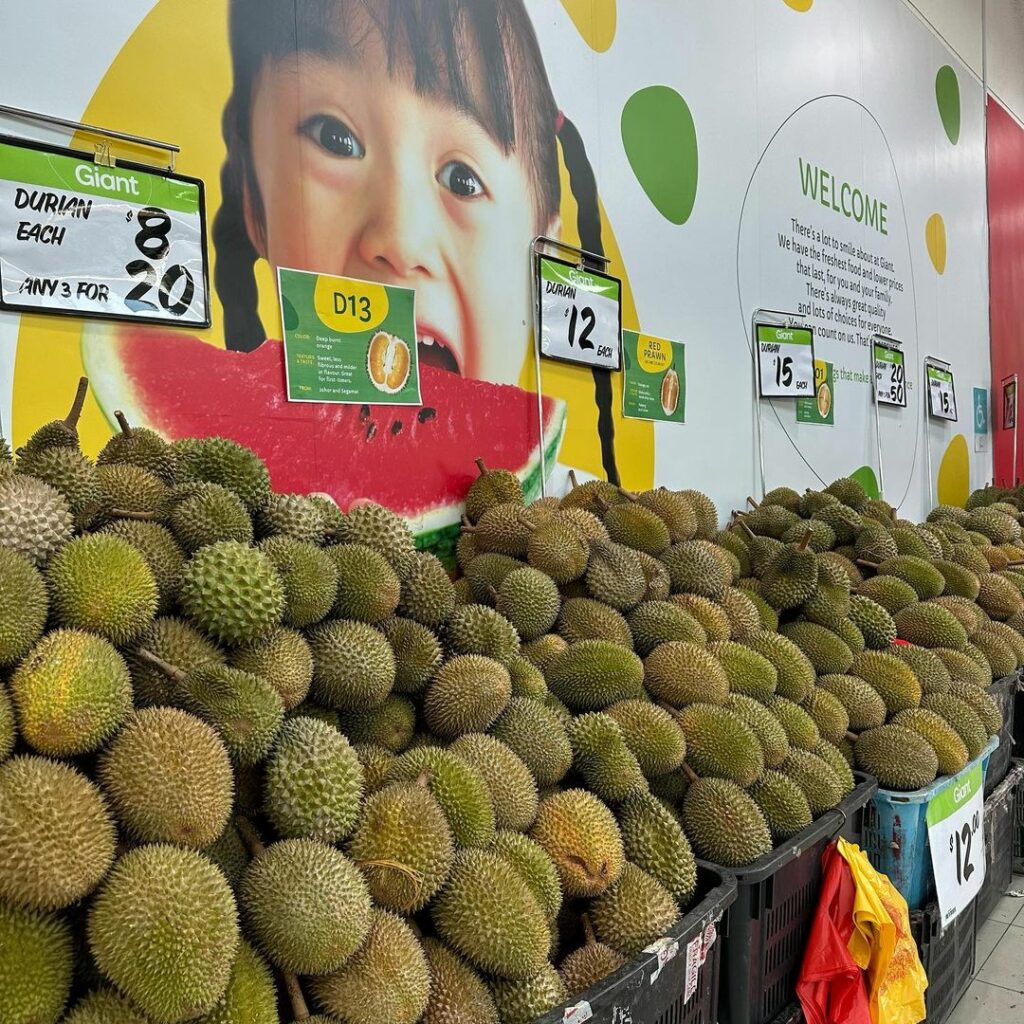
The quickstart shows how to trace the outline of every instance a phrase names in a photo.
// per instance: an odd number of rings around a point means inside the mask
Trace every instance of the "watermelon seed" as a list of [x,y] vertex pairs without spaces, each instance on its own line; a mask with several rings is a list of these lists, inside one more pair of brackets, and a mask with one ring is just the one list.
[[377,429],[376,423],[372,422],[367,426],[366,435],[366,439],[369,440],[373,438],[376,433]]
[[397,420],[392,423],[390,431],[393,436],[397,435],[402,431],[403,425],[401,421]]
[[363,404],[360,409],[360,420],[365,421],[369,417],[370,413],[370,408],[368,404]]
[[417,415],[418,422],[424,423],[436,417],[436,409],[429,407],[422,407]]

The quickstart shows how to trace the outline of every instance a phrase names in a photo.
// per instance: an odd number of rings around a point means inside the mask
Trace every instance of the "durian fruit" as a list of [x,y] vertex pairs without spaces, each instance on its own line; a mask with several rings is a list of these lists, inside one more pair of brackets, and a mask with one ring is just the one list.
[[786,731],[777,717],[767,708],[757,700],[739,693],[731,693],[725,703],[725,708],[737,716],[756,736],[762,748],[765,766],[769,768],[778,767],[785,759],[789,751],[789,741]]
[[626,959],[622,954],[597,940],[588,916],[584,914],[583,923],[585,934],[585,944],[564,957],[559,967],[559,972],[566,990],[567,999],[571,1000],[580,995],[599,981],[614,973],[626,964]]
[[624,545],[601,541],[591,542],[591,555],[585,578],[587,591],[591,597],[624,613],[634,607],[641,601],[646,591],[647,581],[636,552]]
[[678,820],[657,798],[649,794],[638,794],[627,799],[618,811],[625,855],[629,862],[649,873],[665,887],[679,905],[685,907],[692,899],[696,890],[696,866],[691,846]]
[[716,554],[715,546],[705,540],[691,540],[672,545],[660,556],[669,573],[673,593],[684,593],[705,597],[716,601],[721,599],[730,582],[723,566]]
[[76,448],[48,448],[33,453],[25,452],[19,457],[16,469],[19,474],[31,476],[50,485],[65,497],[78,529],[86,529],[91,525],[101,507],[102,499],[98,476],[94,465]]
[[774,840],[780,842],[791,837],[810,825],[813,820],[811,809],[803,789],[789,776],[779,771],[769,770],[750,788],[750,794],[764,815]]
[[491,796],[496,828],[524,831],[530,828],[537,814],[538,798],[536,782],[523,761],[506,745],[494,737],[478,733],[470,733],[457,738],[449,748],[452,753],[477,771],[483,778]]
[[641,697],[643,692],[644,664],[634,653],[615,643],[602,640],[583,640],[572,644],[552,662],[545,674],[549,689],[573,711],[600,710],[620,700]]
[[31,477],[17,475],[0,479],[0,548],[5,548],[18,553],[37,566],[43,566],[57,550],[71,538],[75,520],[64,496],[49,484]]
[[326,549],[337,571],[338,584],[332,612],[333,617],[376,624],[393,614],[398,606],[401,584],[393,568],[381,554],[365,545],[343,544]]
[[660,555],[671,543],[669,528],[663,519],[654,511],[637,502],[626,502],[611,506],[605,514],[604,524],[612,541],[655,556]]
[[750,594],[737,587],[729,587],[720,601],[730,620],[730,636],[733,641],[743,641],[762,631],[762,614],[756,601],[760,601],[773,617],[774,624],[777,625],[777,614],[758,594]]
[[625,860],[622,837],[614,817],[605,804],[592,793],[581,788],[552,793],[541,802],[530,834],[545,850],[558,871],[565,894],[572,897],[595,896],[603,892],[619,878]]
[[935,779],[938,771],[938,760],[934,747],[918,733],[897,724],[889,724],[861,733],[854,745],[857,767],[876,776],[882,788],[900,790],[915,790],[927,785]]
[[724,608],[711,599],[692,594],[677,594],[670,598],[671,602],[680,606],[698,622],[704,630],[708,641],[727,640],[731,638],[732,625]]
[[208,437],[192,441],[185,448],[180,441],[174,445],[178,459],[178,483],[194,481],[217,483],[235,492],[251,514],[263,507],[270,495],[270,478],[266,467],[254,452],[237,442],[221,437]]
[[566,774],[572,765],[572,749],[564,727],[554,713],[538,701],[527,697],[512,697],[506,708],[496,720],[491,730],[492,736],[501,741],[520,757],[540,786],[556,785]]
[[600,540],[609,541],[611,538],[601,519],[596,515],[581,507],[567,506],[560,506],[554,515],[552,521],[570,526],[581,540],[586,544],[593,540]]
[[227,749],[213,728],[193,716],[175,708],[159,707],[136,710],[99,758],[98,777],[104,793],[122,828],[138,842],[164,842],[196,848],[211,845],[223,833],[231,811],[234,792],[234,777]]
[[[1024,636],[1006,623],[991,621],[979,624],[978,632],[995,636],[1010,648],[1019,665],[1024,664]],[[977,645],[977,637],[973,636],[971,641]]]
[[864,637],[866,648],[884,650],[897,638],[897,624],[885,608],[863,595],[857,594],[850,598],[850,619]]
[[[410,749],[400,756],[389,761],[384,781],[388,783],[415,782],[425,775],[428,788],[446,816],[454,844],[457,848],[490,846],[495,837],[495,813],[490,791],[484,776],[475,768],[452,752],[438,747],[421,746]],[[381,787],[374,786],[367,791],[373,791]]]
[[858,534],[854,543],[855,550],[858,558],[874,563],[881,563],[891,558],[897,557],[900,553],[891,530],[880,524],[874,524],[868,523]]
[[812,814],[816,816],[834,807],[843,796],[843,787],[841,781],[826,761],[807,750],[793,748],[779,770],[798,785],[807,799]]
[[395,673],[394,690],[400,693],[416,694],[424,690],[442,664],[443,656],[441,645],[436,635],[427,627],[415,621],[395,616],[386,620],[378,626],[392,647],[395,661]]
[[77,427],[88,390],[88,378],[80,377],[75,396],[68,414],[62,419],[50,421],[37,429],[25,443],[24,450],[27,454],[51,448],[78,448],[79,438]]
[[281,621],[285,606],[284,587],[272,561],[260,551],[236,542],[226,541],[209,545],[196,552],[184,568],[180,596],[181,609],[200,629],[221,642],[234,644],[252,641],[264,636]]
[[850,667],[850,674],[863,679],[873,687],[883,700],[890,716],[907,709],[919,706],[922,694],[921,685],[911,667],[900,659],[889,653],[878,651],[864,651],[856,656]]
[[971,759],[976,758],[982,751],[987,741],[987,732],[981,720],[969,704],[947,693],[937,693],[925,696],[922,700],[922,707],[940,714],[946,722],[951,725],[963,741]]
[[71,930],[66,921],[56,915],[36,913],[0,901],[0,1019],[11,1024],[56,1024],[63,1012],[71,991],[73,950]]
[[367,624],[343,620],[331,620],[319,624],[306,633],[315,663],[311,693],[318,702],[338,710],[360,710],[380,704],[391,691],[395,678],[395,658],[390,645],[382,633]]
[[239,931],[234,898],[221,872],[201,854],[158,843],[133,849],[119,858],[91,905],[88,922],[88,946],[98,966],[114,985],[153,1020],[169,1023],[211,1011],[225,994],[238,947]]
[[554,923],[561,908],[563,898],[560,881],[555,866],[545,851],[538,843],[521,833],[503,830],[497,832],[491,849],[515,867],[533,892],[547,920]]
[[434,554],[419,551],[409,561],[409,568],[402,581],[399,606],[399,613],[430,628],[438,628],[446,622],[455,608],[455,592],[450,578],[442,563]]
[[919,680],[923,695],[947,692],[951,681],[950,673],[943,662],[933,651],[913,645],[899,644],[890,648],[891,653],[910,666]]
[[[147,1024],[146,1019],[126,1000],[109,987],[105,986],[94,990],[77,1002],[70,1012],[63,1019],[63,1024]],[[273,991],[273,983],[271,978],[270,985]],[[215,1018],[221,1022],[225,1018]],[[259,1016],[252,1018],[259,1021]]]
[[547,634],[537,640],[523,645],[521,649],[521,656],[545,676],[563,652],[568,649],[568,643],[560,636],[556,634]]
[[451,868],[454,849],[447,819],[439,804],[428,789],[426,777],[410,783],[402,782],[391,784],[367,797],[356,829],[348,845],[348,853],[364,873],[372,898],[380,906],[402,913],[411,913],[422,909],[444,883]]
[[192,484],[172,492],[172,507],[167,522],[177,541],[186,552],[193,553],[203,546],[221,541],[234,541],[247,545],[251,544],[254,536],[252,523],[248,511],[235,493],[216,484]]
[[841,742],[842,746],[833,744],[825,740],[821,740],[811,752],[829,766],[839,781],[841,796],[845,796],[852,792],[856,786],[856,780],[852,771],[853,750],[849,738],[844,738]]
[[496,505],[506,503],[523,506],[524,498],[521,484],[515,474],[505,469],[489,469],[481,458],[475,460],[479,474],[470,486],[465,499],[466,513],[471,522],[477,522],[483,514]]
[[359,758],[363,773],[364,789],[365,793],[375,792],[386,784],[389,772],[396,759],[395,755],[390,751],[372,744],[354,744],[353,748]]
[[[202,1018],[202,1024],[278,1024],[277,994],[273,973],[267,963],[243,938],[240,942],[238,951],[224,995],[212,1012]],[[123,1024],[136,1024],[127,1021]]]
[[361,711],[350,711],[339,713],[339,728],[355,743],[367,743],[381,746],[395,753],[403,752],[414,738],[416,725],[416,709],[410,699],[400,694],[391,693],[379,704]]
[[780,634],[765,630],[746,639],[743,644],[769,661],[777,671],[776,693],[780,696],[796,702],[804,700],[815,684],[815,667],[804,651],[791,640]]
[[247,925],[247,933],[271,961],[282,970],[298,973],[323,974],[338,969],[359,949],[368,934],[372,920],[371,899],[361,871],[346,856],[331,846],[310,839],[287,839],[270,844],[251,861],[240,883],[239,900]]
[[299,541],[284,535],[264,539],[259,546],[260,551],[267,556],[277,571],[284,589],[284,604],[283,621],[285,625],[296,628],[304,628],[320,621],[328,615],[337,596],[338,570],[327,549],[323,550],[311,543]]
[[647,791],[647,783],[638,763],[623,738],[621,729],[613,718],[603,713],[588,713],[575,717],[567,730],[573,751],[573,766],[590,790],[603,800],[610,803],[618,803],[633,794]]
[[697,703],[675,713],[687,739],[687,763],[698,775],[730,779],[745,787],[751,785],[764,770],[763,750],[755,732],[745,724],[739,716],[721,706]]
[[912,587],[922,601],[937,597],[945,590],[945,580],[941,573],[927,560],[913,556],[902,555],[883,562],[876,567],[878,575],[890,575],[901,579]]
[[945,608],[929,602],[921,602],[897,613],[894,618],[899,638],[916,645],[929,648],[944,648],[963,651],[968,641],[967,634],[959,620]]
[[677,904],[669,892],[655,877],[627,861],[617,882],[606,891],[593,900],[590,906],[590,916],[598,939],[626,956],[635,956],[667,931],[679,916]]
[[708,649],[721,663],[728,677],[730,690],[763,700],[767,699],[777,690],[778,674],[772,663],[766,658],[753,650],[734,641],[721,641],[709,644]]
[[118,537],[134,546],[143,556],[152,573],[157,586],[158,598],[157,614],[165,614],[173,608],[177,601],[185,557],[170,531],[158,523],[133,520],[116,520],[103,528],[101,532]]
[[40,574],[27,558],[15,551],[0,547],[0,666],[12,665],[24,657],[41,636],[48,615],[48,596],[45,584]]
[[910,729],[922,736],[935,750],[938,760],[938,775],[955,775],[965,767],[968,761],[968,752],[965,744],[956,731],[937,713],[924,708],[917,708],[900,712],[892,720],[893,724]]
[[979,630],[971,639],[972,645],[980,650],[985,657],[991,667],[992,676],[997,679],[1006,677],[1014,673],[1018,667],[1019,662],[1012,648],[996,635]]
[[421,944],[428,966],[431,981],[429,998],[423,1017],[424,1024],[498,1024],[497,1011],[489,988],[474,968],[442,942],[433,938],[423,938]]
[[536,525],[532,515],[527,515],[520,504],[513,502],[495,504],[481,515],[480,519],[473,525],[464,527],[464,531],[473,536],[479,550],[520,558],[527,556],[529,538]]
[[643,682],[646,689],[654,698],[675,707],[681,707],[698,701],[706,703],[724,703],[729,693],[729,678],[720,661],[703,645],[679,641],[660,644],[643,661]]
[[312,979],[311,990],[316,1000],[334,1019],[350,1024],[416,1024],[426,1008],[430,991],[431,978],[425,954],[416,935],[406,921],[398,915],[375,908],[369,932],[361,948],[338,970]]
[[509,668],[511,683],[511,692],[513,697],[528,697],[542,702],[549,694],[543,673],[531,662],[521,655],[513,660]]
[[797,608],[810,598],[818,585],[819,565],[815,552],[808,548],[809,534],[799,544],[785,547],[767,563],[761,576],[761,595],[773,607],[779,610]]
[[497,592],[495,610],[509,621],[523,640],[533,640],[550,631],[554,625],[561,607],[561,600],[557,587],[550,578],[536,569],[526,567],[508,573]]
[[840,545],[846,545],[851,544],[860,530],[863,526],[863,519],[855,510],[844,504],[840,503],[820,508],[813,513],[812,518],[818,519],[828,524],[833,530]]
[[[563,603],[554,627],[555,631],[568,643],[572,644],[584,640],[600,640],[617,643],[630,650],[634,649],[635,639],[628,621],[620,612],[591,598],[567,598]],[[648,603],[638,606],[632,614],[639,613]]]
[[158,477],[136,466],[125,464],[99,465],[95,471],[101,494],[101,508],[97,522],[120,518],[140,518],[146,521],[157,521],[163,518],[173,497],[169,489]]
[[802,707],[784,698],[774,697],[765,703],[768,708],[784,728],[791,747],[806,750],[812,749],[820,740],[820,733],[814,720]]
[[174,705],[178,700],[172,678],[159,667],[137,654],[136,650],[143,650],[157,658],[161,664],[172,665],[187,673],[199,668],[208,663],[225,664],[224,654],[201,633],[186,622],[174,617],[162,617],[154,620],[139,639],[135,650],[125,652],[131,676],[136,706],[159,705]]
[[58,629],[49,633],[39,641],[11,676],[9,684],[21,736],[37,753],[65,757],[94,751],[117,730],[132,706],[132,686],[127,666],[113,646],[101,637],[75,630]]
[[935,648],[934,652],[946,668],[949,673],[952,682],[965,682],[981,688],[988,686],[991,681],[991,673],[989,667],[980,665],[965,652],[942,648]]
[[918,598],[916,591],[905,581],[894,576],[883,576],[879,575],[871,578],[860,583],[857,588],[858,594],[871,600],[893,615],[897,612],[917,602]]
[[827,628],[814,623],[796,621],[780,627],[781,634],[793,642],[806,656],[818,674],[843,674],[847,672],[853,660],[853,653],[845,642]]
[[588,541],[583,538],[576,527],[564,521],[552,520],[536,527],[529,535],[526,554],[529,565],[547,575],[557,584],[568,584],[582,577],[587,568],[590,550]]
[[320,510],[307,496],[291,493],[271,493],[255,514],[255,523],[260,537],[277,536],[289,536],[301,541],[319,543],[324,538],[323,519]]
[[5,761],[13,752],[17,739],[14,711],[5,688],[0,683],[0,762]]
[[271,747],[283,720],[284,707],[279,694],[267,680],[253,674],[213,663],[209,663],[187,673],[163,663],[144,650],[139,650],[136,655],[154,662],[174,681],[176,695],[182,706],[213,726],[222,738],[234,762],[242,767],[254,765],[265,758]]
[[849,675],[827,675],[819,678],[818,682],[819,688],[831,694],[841,702],[849,718],[849,728],[858,731],[877,727],[886,723],[887,711],[885,703],[876,690],[863,680]]
[[850,728],[849,716],[844,705],[839,699],[826,689],[817,687],[808,696],[802,705],[815,722],[822,738],[833,743],[840,743]]
[[481,655],[499,662],[507,668],[520,649],[520,638],[510,622],[492,608],[470,604],[456,609],[449,618],[446,629],[448,645],[452,654]]
[[508,705],[511,693],[511,680],[505,664],[475,653],[454,656],[438,669],[424,697],[423,714],[428,728],[441,739],[451,740],[465,733],[482,732],[488,729]]
[[641,657],[645,657],[659,644],[671,641],[706,643],[707,635],[703,627],[696,618],[679,605],[670,601],[645,601],[631,611],[628,618],[629,629],[632,635],[634,648]]
[[980,720],[989,736],[999,735],[1003,725],[1002,715],[998,703],[984,690],[969,684],[954,681],[951,685],[949,693],[970,706]]
[[199,851],[221,870],[233,891],[237,891],[241,878],[251,859],[248,848],[242,838],[234,821],[230,821],[219,838],[213,843]]
[[175,485],[177,477],[177,455],[173,447],[154,430],[144,427],[132,427],[122,411],[118,410],[114,414],[121,432],[111,436],[97,457],[98,464],[128,464],[137,466],[153,474],[169,486]]
[[726,778],[695,779],[691,784],[681,805],[684,827],[697,856],[728,867],[743,866],[770,852],[772,848],[771,837],[766,819],[755,801],[739,786]]
[[53,618],[62,626],[94,632],[119,645],[132,643],[153,620],[157,606],[158,592],[154,577],[142,554],[126,541],[103,533],[79,537],[65,545],[50,561],[47,572]]
[[564,1002],[566,995],[565,988],[560,975],[550,964],[545,964],[540,971],[528,978],[515,980],[499,979],[492,982],[492,992],[501,1021],[505,1024],[528,1024]]
[[475,603],[493,605],[497,591],[508,574],[523,567],[523,563],[517,559],[501,554],[485,552],[477,555],[468,565],[465,572],[474,600],[468,603]]
[[678,497],[686,501],[693,509],[697,527],[695,536],[700,539],[710,540],[718,530],[718,510],[713,501],[706,494],[689,488],[676,492]]
[[347,838],[356,824],[363,793],[363,771],[357,755],[344,735],[327,723],[298,716],[283,723],[265,768],[264,809],[277,834],[283,838],[311,838],[326,843],[336,843]]
[[550,946],[549,927],[542,909],[528,883],[510,862],[495,852],[468,848],[458,853],[448,881],[431,906],[431,916],[436,931],[445,942],[479,969],[498,977],[524,979],[531,977],[546,964]]
[[53,910],[68,906],[91,893],[106,873],[114,856],[115,831],[113,823],[99,789],[72,766],[40,757],[19,755],[0,764],[0,900],[29,909]]
[[263,638],[234,648],[230,655],[230,665],[245,672],[259,676],[270,682],[278,693],[286,711],[298,706],[307,696],[311,687],[313,672],[313,659],[309,645],[301,633],[281,627],[276,627]]
[[685,736],[671,715],[660,707],[642,700],[625,700],[609,706],[605,713],[618,724],[627,747],[636,759],[641,770],[648,779],[677,769],[682,763],[686,754]]
[[1024,607],[1024,597],[1018,589],[1002,576],[991,573],[981,577],[977,601],[978,605],[992,618],[1004,622]]

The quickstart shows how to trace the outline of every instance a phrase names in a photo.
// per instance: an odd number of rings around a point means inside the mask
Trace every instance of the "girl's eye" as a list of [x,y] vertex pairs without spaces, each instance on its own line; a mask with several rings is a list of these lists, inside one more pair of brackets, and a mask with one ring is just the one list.
[[463,198],[476,198],[486,193],[486,188],[475,172],[462,161],[450,161],[442,167],[437,176],[439,183],[454,195]]
[[338,118],[328,115],[314,115],[303,123],[300,130],[324,150],[334,156],[342,158],[361,158],[366,154],[363,145],[348,126]]

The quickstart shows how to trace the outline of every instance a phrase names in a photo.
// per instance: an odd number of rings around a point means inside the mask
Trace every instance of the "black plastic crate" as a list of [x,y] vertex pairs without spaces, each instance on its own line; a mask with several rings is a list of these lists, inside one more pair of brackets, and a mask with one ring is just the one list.
[[[719,976],[723,945],[719,933],[719,924],[736,898],[736,882],[732,874],[702,864],[698,868],[698,892],[703,896],[676,923],[662,942],[662,951],[641,954],[582,994],[570,1005],[560,1007],[537,1019],[536,1024],[567,1024],[588,1020],[600,1024],[717,1024]],[[686,994],[688,974],[692,991],[688,1000]]]
[[[1014,821],[1012,863],[1012,871],[1018,873],[1024,873],[1024,783],[1017,788],[1014,801]],[[1015,760],[1015,764],[1024,765],[1024,760]]]
[[989,762],[985,779],[984,792],[987,797],[1006,776],[1014,748],[1014,731],[1016,696],[1018,687],[1019,675],[1015,673],[995,682],[988,688],[988,692],[999,705],[1003,721],[999,745],[993,753]]
[[954,921],[942,929],[941,918],[937,903],[932,903],[923,909],[910,913],[911,932],[917,944],[922,965],[928,980],[925,998],[927,1024],[944,1024],[973,979],[975,964],[976,901],[972,901]]
[[1012,880],[1015,837],[1017,833],[1015,798],[1024,774],[1024,761],[1014,760],[1005,778],[985,800],[984,813],[984,829],[986,860],[986,876],[982,887],[976,899],[978,921],[983,924],[1010,885]]
[[822,853],[826,845],[840,833],[854,841],[859,837],[864,809],[877,789],[877,783],[869,776],[859,775],[857,788],[835,809],[823,814],[816,822],[768,855],[736,871],[737,896],[725,923],[719,1006],[720,1024],[767,1024],[786,1011],[796,999],[795,988],[820,891]]

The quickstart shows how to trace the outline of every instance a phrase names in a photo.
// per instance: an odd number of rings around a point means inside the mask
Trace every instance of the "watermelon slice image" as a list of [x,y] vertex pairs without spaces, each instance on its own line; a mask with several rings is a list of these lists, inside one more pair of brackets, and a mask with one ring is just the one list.
[[377,501],[407,518],[421,546],[447,558],[457,537],[464,496],[476,474],[474,458],[483,458],[488,466],[515,471],[530,498],[540,494],[541,445],[549,473],[555,463],[567,420],[563,401],[542,398],[543,432],[538,429],[537,395],[513,386],[470,380],[431,366],[420,364],[422,407],[291,403],[286,398],[283,344],[269,340],[250,353],[223,350],[186,334],[141,326],[93,322],[82,329],[82,357],[91,388],[113,430],[117,429],[114,412],[121,409],[133,424],[149,426],[170,439],[220,434],[253,448],[267,464],[276,491],[327,492],[344,510],[361,501]]

